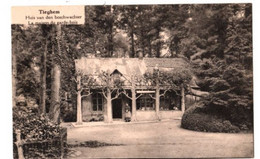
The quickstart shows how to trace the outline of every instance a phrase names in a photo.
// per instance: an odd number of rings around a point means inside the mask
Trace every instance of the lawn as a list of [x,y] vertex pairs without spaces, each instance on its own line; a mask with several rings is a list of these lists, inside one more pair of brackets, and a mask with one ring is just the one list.
[[[150,123],[142,123],[118,125],[98,126],[75,128],[68,129],[68,141],[71,146],[69,158],[102,158],[106,157],[110,158],[119,157],[138,158],[142,157],[147,158],[155,157],[188,158],[215,157],[253,157],[253,133],[247,133],[232,134],[228,133],[214,133],[198,132],[187,130],[180,128],[180,120],[173,120],[171,121],[165,121]],[[92,143],[98,143],[98,146],[91,146]]]

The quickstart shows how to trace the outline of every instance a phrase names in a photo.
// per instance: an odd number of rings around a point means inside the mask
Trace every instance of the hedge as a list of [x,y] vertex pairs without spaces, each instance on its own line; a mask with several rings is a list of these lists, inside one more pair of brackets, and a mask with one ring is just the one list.
[[[38,110],[35,108],[24,106],[18,106],[13,108],[13,143],[14,147],[13,155],[14,153],[14,158],[18,158],[17,153],[17,147],[15,143],[16,141],[16,130],[20,130],[21,136],[21,140],[23,140],[24,158],[41,158],[44,156],[43,158],[59,158],[61,154],[61,146],[60,148],[61,143],[59,142],[65,143],[66,146],[66,130],[58,125],[49,120],[47,116],[38,114]],[[65,134],[64,141],[59,140],[62,136],[62,134]]]
[[207,113],[203,107],[199,107],[198,105],[193,105],[195,106],[191,106],[184,114],[182,118],[181,125],[181,127],[186,129],[198,131],[209,132],[219,132],[232,133],[236,133],[240,131],[240,130],[237,126],[233,125],[232,124],[229,120],[224,119],[217,116],[216,115],[208,114]]

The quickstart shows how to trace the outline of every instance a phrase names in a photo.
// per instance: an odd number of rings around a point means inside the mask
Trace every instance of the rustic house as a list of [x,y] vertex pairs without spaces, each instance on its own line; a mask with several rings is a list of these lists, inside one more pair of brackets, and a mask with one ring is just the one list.
[[[114,120],[120,120],[124,119],[126,109],[130,110],[132,117],[131,121],[139,121],[152,120],[169,119],[174,118],[174,114],[181,113],[185,110],[185,89],[183,84],[173,85],[161,84],[156,79],[160,76],[160,72],[172,73],[177,72],[180,70],[190,70],[189,64],[185,59],[179,58],[86,58],[84,57],[75,61],[76,71],[78,72],[77,79],[78,88],[77,109],[77,123],[86,122],[96,120],[111,122]],[[155,83],[144,78],[144,77],[148,72],[153,76]]]

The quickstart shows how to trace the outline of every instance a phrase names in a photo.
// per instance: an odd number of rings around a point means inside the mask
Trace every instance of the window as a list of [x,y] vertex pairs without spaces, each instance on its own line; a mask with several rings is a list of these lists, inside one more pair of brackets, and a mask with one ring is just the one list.
[[153,99],[147,94],[142,95],[140,98],[137,99],[137,110],[155,110],[155,103],[154,99]]
[[167,92],[166,95],[161,97],[160,100],[160,110],[164,110],[162,111],[169,110],[180,110],[180,97],[177,95],[170,92]]
[[103,106],[103,99],[101,94],[99,93],[94,93],[92,97],[93,107],[93,109],[91,110],[96,111],[102,111],[103,109],[102,110]]

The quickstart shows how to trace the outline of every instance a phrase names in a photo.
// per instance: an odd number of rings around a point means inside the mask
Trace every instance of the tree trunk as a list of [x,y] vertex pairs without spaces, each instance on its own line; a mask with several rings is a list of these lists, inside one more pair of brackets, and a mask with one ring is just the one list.
[[113,53],[113,34],[112,36],[113,32],[112,29],[113,29],[111,26],[110,31],[108,37],[108,49],[109,55],[107,56],[112,57]]
[[134,58],[135,57],[135,53],[134,40],[134,36],[133,29],[131,29],[131,52],[132,52],[130,57]]
[[12,57],[12,103],[13,107],[16,107],[16,85],[17,69],[17,62],[16,58],[17,50],[17,42],[18,41],[14,40],[12,48],[13,48]]
[[[156,57],[159,58],[160,57],[161,43],[162,42],[157,42],[156,47]],[[157,29],[157,39],[155,40],[160,40],[160,29]]]
[[[51,94],[51,98],[50,113],[50,119],[57,123],[61,121],[59,121],[60,115],[60,81],[61,71],[60,66],[56,63],[58,62],[54,60],[52,71],[52,77]],[[60,40],[61,31],[61,27],[60,25],[56,25],[57,35],[56,40],[57,38],[57,42],[58,54],[61,55]],[[54,44],[52,47],[52,54],[55,55],[54,48]]]
[[104,122],[107,122],[108,121],[107,110],[107,102],[108,104],[107,100],[104,100],[103,104],[104,103],[103,115],[104,113]]
[[131,121],[137,121],[136,116],[136,95],[135,88],[133,88],[131,89],[132,95],[132,117]]
[[78,80],[77,87],[77,124],[82,124],[82,112],[81,97],[81,89],[80,91],[81,85],[81,76],[77,76],[77,82]]
[[112,123],[113,122],[112,113],[112,105],[111,94],[111,90],[109,89],[107,89],[107,121],[105,122]]
[[44,53],[42,59],[43,69],[42,67],[41,85],[42,85],[41,90],[40,104],[39,113],[41,114],[45,114],[46,112],[46,70],[47,72],[46,60],[48,45],[48,40],[46,37],[45,48]]
[[60,93],[59,95],[60,89],[60,73],[61,75],[60,67],[56,64],[53,65],[51,76],[52,75],[51,93],[51,102],[49,114],[50,119],[57,123],[59,123],[60,109]]
[[[114,49],[113,40],[113,32],[114,20],[115,19],[111,18],[109,24],[110,22],[109,30],[109,34],[108,38],[110,39],[108,39],[109,45],[109,57],[112,57]],[[113,14],[114,9],[113,11],[113,5],[111,5],[110,8],[111,17]]]
[[136,87],[135,78],[133,75],[131,78],[132,84],[131,88],[132,98],[132,114],[131,121],[137,121],[136,116],[136,94],[135,90],[136,92],[135,87]]
[[151,42],[150,38],[148,38],[148,42],[149,52],[149,57],[152,57],[152,49]]
[[184,87],[182,83],[181,90],[181,109],[183,113],[185,110],[185,98]]

